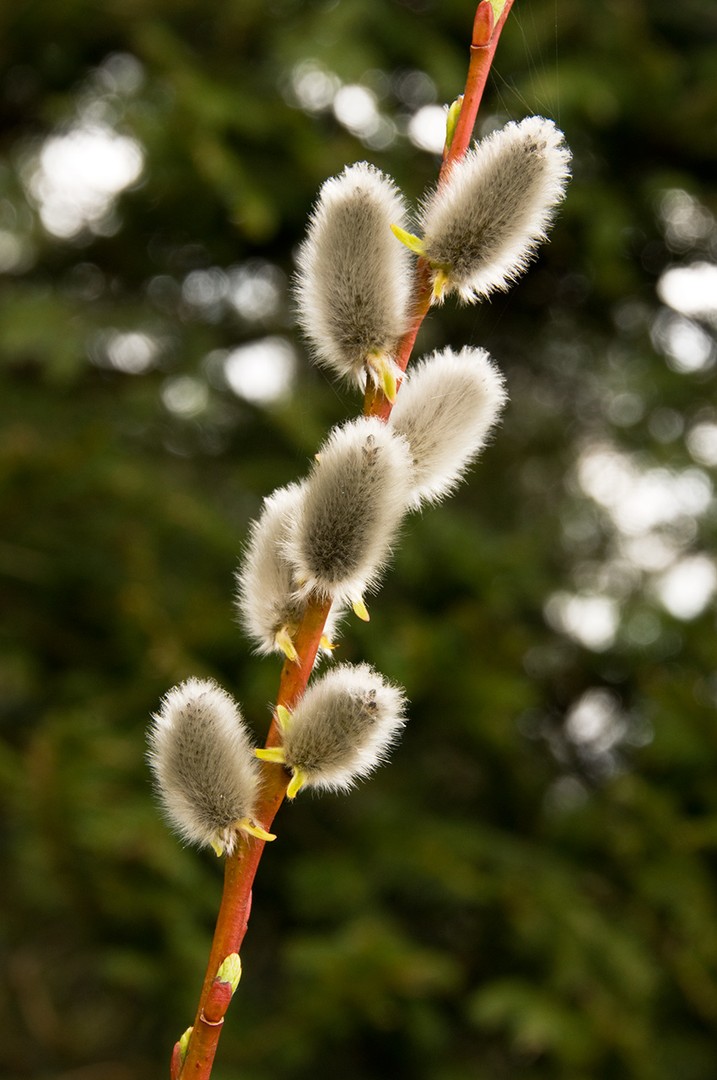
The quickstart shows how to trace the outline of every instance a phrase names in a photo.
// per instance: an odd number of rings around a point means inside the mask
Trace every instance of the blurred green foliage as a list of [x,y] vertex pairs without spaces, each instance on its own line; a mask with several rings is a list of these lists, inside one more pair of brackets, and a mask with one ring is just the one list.
[[[240,986],[221,1043],[216,1080],[293,1080],[339,1072],[344,1079],[712,1080],[717,1073],[717,764],[714,535],[717,519],[709,472],[717,465],[715,227],[717,15],[709,0],[575,3],[518,0],[501,42],[479,130],[538,111],[557,119],[574,151],[574,179],[549,245],[515,290],[476,310],[446,305],[423,328],[421,349],[472,342],[487,347],[506,370],[512,400],[503,427],[470,481],[448,505],[411,520],[369,624],[347,626],[340,656],[369,662],[408,689],[412,720],[391,764],[349,798],[300,798],[277,819],[279,838],[260,867]],[[261,736],[279,665],[251,657],[232,613],[232,577],[248,524],[272,488],[301,476],[327,427],[359,411],[358,398],[311,368],[294,328],[289,289],[293,255],[318,186],[348,162],[367,158],[394,176],[413,201],[435,177],[438,159],[408,137],[410,117],[461,90],[473,8],[466,0],[229,0],[212,8],[193,0],[88,3],[37,0],[0,11],[0,413],[1,788],[3,886],[0,1067],[7,1080],[143,1080],[166,1074],[169,1049],[193,1015],[222,881],[216,859],[180,847],[159,818],[144,759],[146,718],[166,689],[187,675],[212,675],[239,697]],[[257,401],[243,346],[254,343],[270,374],[281,355],[292,393]]]

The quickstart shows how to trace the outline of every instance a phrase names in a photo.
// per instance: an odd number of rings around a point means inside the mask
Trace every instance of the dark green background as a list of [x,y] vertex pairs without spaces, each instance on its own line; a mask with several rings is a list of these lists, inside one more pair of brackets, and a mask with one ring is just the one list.
[[[319,1075],[406,1080],[712,1080],[717,1074],[716,720],[715,607],[679,619],[660,602],[660,572],[640,568],[634,552],[670,548],[676,561],[714,549],[715,501],[677,508],[679,482],[706,494],[716,426],[714,317],[682,323],[655,292],[665,267],[717,260],[717,16],[710,0],[612,2],[516,0],[480,115],[485,128],[539,111],[558,121],[574,153],[574,178],[548,247],[512,293],[476,309],[447,304],[426,323],[420,349],[471,343],[488,348],[505,370],[512,400],[495,441],[452,502],[411,519],[368,626],[348,624],[339,656],[369,662],[408,690],[411,720],[391,763],[348,798],[302,796],[281,814],[256,887],[242,980],[220,1046],[216,1080],[301,1080]],[[144,758],[146,719],[164,691],[187,675],[214,676],[241,699],[259,737],[277,684],[278,662],[253,658],[232,611],[232,577],[248,524],[271,489],[301,476],[328,427],[359,411],[359,397],[311,367],[295,330],[286,283],[316,190],[346,163],[367,158],[394,176],[413,202],[434,178],[438,161],[400,133],[420,104],[450,101],[462,87],[473,8],[466,0],[341,0],[332,3],[172,0],[30,0],[0,12],[0,255],[4,260],[0,297],[0,511],[2,900],[1,1073],[10,1080],[144,1080],[165,1075],[170,1047],[192,1017],[219,895],[222,870],[213,855],[181,848],[158,815]],[[142,179],[116,201],[113,221],[62,240],[43,228],[28,187],[46,140],[97,121],[142,144]],[[631,539],[578,482],[577,462],[601,445],[618,453],[622,476],[648,476],[675,496],[663,522]],[[292,73],[308,59],[346,83],[368,85],[400,134],[382,150],[363,145],[326,110],[310,113],[292,98]],[[223,385],[215,353],[270,335],[290,338],[300,356],[291,399],[264,409]],[[268,317],[192,300],[187,276],[214,268],[267,273],[281,284],[281,305]],[[614,640],[589,649],[554,616],[567,595],[611,597],[619,614]],[[142,333],[160,344],[154,363],[139,375],[113,369],[105,348],[115,333]],[[206,400],[191,416],[166,407],[180,387]]]

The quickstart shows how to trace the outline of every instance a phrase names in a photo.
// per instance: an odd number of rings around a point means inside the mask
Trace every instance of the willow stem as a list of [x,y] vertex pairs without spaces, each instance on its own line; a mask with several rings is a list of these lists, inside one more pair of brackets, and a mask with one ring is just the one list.
[[482,0],[477,8],[470,51],[470,63],[460,113],[451,144],[444,157],[439,178],[439,184],[446,179],[454,163],[465,155],[470,143],[478,110],[480,106],[487,79],[502,30],[514,0],[506,0],[498,20],[494,24],[493,7],[489,0]]
[[[240,950],[248,925],[253,884],[266,842],[242,832],[234,852],[226,858],[222,899],[196,1016],[187,1051],[178,1076],[175,1051],[171,1074],[173,1080],[209,1080],[224,1018],[209,1022],[203,1012],[220,966],[227,956]],[[486,81],[501,31],[513,2],[506,0],[498,22],[494,24],[492,3],[482,0],[477,8],[470,51],[470,63],[459,117],[451,144],[446,150],[437,183],[444,182],[454,163],[464,155],[469,144]],[[282,670],[276,704],[291,709],[303,695],[312,671],[331,602],[316,599],[309,603],[294,640],[298,661],[286,660]],[[431,305],[432,292],[430,267],[419,257],[415,273],[411,324],[399,344],[396,361],[401,371],[406,371],[419,329]],[[255,821],[268,831],[286,794],[289,777],[283,766],[262,761],[264,776],[261,798],[255,812]],[[369,386],[364,403],[364,413],[388,420],[392,405],[379,389]],[[270,747],[282,744],[281,731],[274,713],[265,744]]]

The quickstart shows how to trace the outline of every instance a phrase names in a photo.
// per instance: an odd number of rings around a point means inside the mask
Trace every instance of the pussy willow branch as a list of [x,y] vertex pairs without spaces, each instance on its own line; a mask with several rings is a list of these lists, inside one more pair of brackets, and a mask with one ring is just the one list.
[[[234,853],[226,858],[223,894],[198,1008],[183,1064],[176,1047],[172,1061],[171,1080],[209,1080],[224,1018],[214,1008],[210,1017],[205,1012],[218,969],[227,956],[240,950],[249,919],[252,886],[265,845],[264,841],[242,832]],[[453,164],[465,154],[470,142],[478,110],[499,37],[514,0],[506,0],[498,21],[494,20],[493,7],[489,0],[482,0],[477,7],[470,50],[470,61],[459,117],[450,147],[445,152],[438,180],[439,185],[445,180]],[[330,601],[315,600],[309,603],[294,642],[299,661],[286,660],[282,670],[276,705],[292,708],[304,693],[312,670],[330,607]],[[401,340],[396,357],[397,364],[404,372],[410,359],[418,332],[431,304],[431,284],[429,268],[423,259],[418,259],[415,274],[411,324]],[[264,780],[261,798],[255,814],[257,823],[269,830],[286,793],[289,777],[283,766],[263,762]],[[387,420],[393,406],[380,390],[368,387],[363,412]],[[274,714],[265,745],[269,747],[281,744],[281,734]]]

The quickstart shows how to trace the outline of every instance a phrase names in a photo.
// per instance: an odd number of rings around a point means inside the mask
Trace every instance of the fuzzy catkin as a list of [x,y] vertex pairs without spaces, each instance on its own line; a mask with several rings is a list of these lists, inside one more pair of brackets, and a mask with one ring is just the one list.
[[239,708],[232,698],[212,680],[191,678],[167,692],[149,730],[149,761],[155,775],[159,793],[168,818],[181,837],[188,842],[232,851],[235,841],[235,827],[239,821],[252,818],[259,785],[259,769]]
[[356,780],[369,774],[383,761],[405,722],[404,711],[405,699],[402,691],[390,683],[367,664],[356,665],[345,664],[333,669],[310,686],[293,713],[284,735],[285,765],[301,774],[304,786],[337,791],[349,789]]
[[389,230],[392,224],[404,225],[406,216],[404,199],[391,179],[366,162],[359,162],[323,184],[309,223],[308,235],[298,254],[297,294],[299,322],[313,346],[315,359],[339,376],[348,378],[363,388],[372,369],[371,360],[377,357],[390,358],[406,326],[411,276],[410,256]]
[[447,180],[426,201],[420,213],[425,257],[446,276],[446,291],[456,290],[466,303],[485,297],[495,290],[504,289],[523,272],[539,243],[544,240],[556,208],[563,197],[569,176],[570,154],[562,134],[550,120],[535,116],[516,123],[510,123],[475,145],[452,169]]
[[[305,485],[291,484],[275,491],[265,499],[261,515],[251,526],[249,540],[236,579],[236,606],[241,623],[260,655],[284,652],[276,637],[285,628],[291,637],[301,623],[307,603],[299,594],[293,566],[286,554],[287,541],[293,524],[296,520],[305,494]],[[333,607],[327,618],[324,633],[329,641],[333,642],[340,618],[339,610]]]
[[377,418],[360,418],[333,430],[320,450],[306,483],[306,491],[287,540],[286,551],[305,595],[314,592],[338,602],[353,603],[374,585],[387,559],[405,509],[410,490],[411,468],[409,448],[402,438],[394,434]]
[[485,351],[478,348],[466,347],[456,353],[449,348],[434,353],[413,367],[403,385],[389,422],[392,429],[404,437],[410,448],[413,464],[412,486],[410,500],[412,507],[417,510],[424,502],[437,502],[453,490],[482,449],[507,399],[504,379]]
[[260,517],[252,523],[248,544],[236,578],[237,587],[236,604],[242,625],[262,656],[280,650],[276,643],[276,636],[283,626],[295,627],[300,623],[305,605],[296,594],[296,587],[293,577],[293,568],[284,553],[287,532],[305,493],[299,484],[291,484],[274,492],[265,501]]

